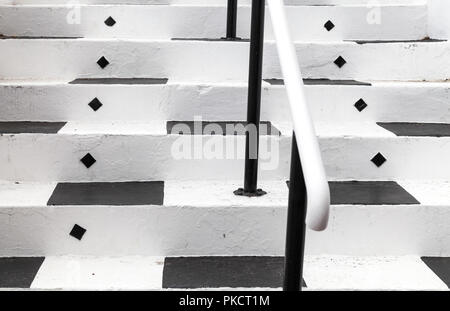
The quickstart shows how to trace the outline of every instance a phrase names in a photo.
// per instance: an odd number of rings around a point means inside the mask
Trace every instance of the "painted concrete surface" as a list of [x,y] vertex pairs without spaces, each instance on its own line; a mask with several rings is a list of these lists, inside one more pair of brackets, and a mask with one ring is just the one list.
[[[21,63],[5,63],[0,70],[0,79],[25,79],[72,80],[78,78],[101,78],[105,77],[128,78],[164,78],[207,82],[246,81],[248,76],[248,54],[249,44],[245,42],[222,42],[200,41],[117,39],[12,39],[0,41],[0,57],[5,58],[14,56],[21,59]],[[450,54],[450,45],[446,42],[405,42],[366,44],[362,45],[350,41],[321,42],[296,42],[296,49],[304,78],[316,78],[370,80],[442,81],[448,78],[450,71],[450,65],[441,61],[441,56]],[[274,41],[268,41],[265,45],[263,78],[282,78]],[[103,56],[111,63],[103,70],[96,62]],[[340,55],[348,62],[340,69],[334,62]],[[25,52],[30,50],[36,51],[32,54]]]
[[[46,257],[39,269],[33,273],[28,273],[32,282],[17,287],[45,290],[47,289],[80,290],[138,290],[187,289],[202,290],[215,288],[236,290],[241,289],[251,290],[264,289],[280,290],[279,286],[268,286],[279,283],[281,270],[273,274],[257,269],[243,271],[240,278],[234,278],[230,284],[229,276],[238,272],[242,267],[233,266],[233,262],[242,261],[249,265],[258,266],[258,262],[266,261],[271,257],[214,257],[204,258],[200,257],[180,258],[148,257],[99,257],[64,256],[60,257]],[[434,272],[418,257],[360,257],[338,256],[307,256],[305,260],[304,274],[307,290],[448,290],[448,286],[444,282],[439,271]],[[199,269],[189,269],[190,265],[178,266],[178,274],[190,273],[189,284],[178,278],[173,279],[164,286],[164,279],[168,280],[171,276],[172,266],[167,264],[188,260],[195,262],[205,261],[210,262],[229,262],[220,267],[225,274],[217,273],[205,266]],[[205,275],[198,274],[202,268],[206,274],[211,273],[215,275],[214,286],[201,281],[205,279]],[[9,275],[8,280],[12,280],[18,274],[14,272]],[[273,257],[272,262],[276,261],[282,263],[282,258]],[[22,275],[27,271],[21,270]],[[250,278],[240,280],[246,276]]]
[[[244,120],[246,116],[247,89],[245,82],[237,83],[197,83],[186,80],[182,81],[169,80],[167,85],[111,85],[106,82],[93,85],[68,84],[64,81],[10,81],[0,80],[0,94],[3,103],[0,107],[0,121],[73,121],[97,123],[101,122],[120,121],[177,120],[193,120],[195,116],[201,116],[205,120]],[[337,85],[306,85],[307,101],[314,121],[320,122],[336,121],[332,123],[364,122],[433,122],[450,123],[449,92],[449,83],[423,82],[371,82],[371,86]],[[285,90],[283,86],[269,84],[265,81],[262,93],[262,120],[281,121],[290,120]],[[98,111],[94,112],[87,104],[97,97],[103,105]],[[368,106],[360,113],[354,106],[361,98]]]
[[[219,38],[225,36],[226,8],[223,4],[219,6],[206,2],[201,6],[182,3],[175,5],[81,5],[77,9],[69,5],[54,5],[0,6],[0,28],[5,36],[53,37],[118,38],[166,39],[175,38]],[[294,41],[330,41],[360,39],[377,39],[381,40],[406,39],[421,39],[427,36],[427,6],[423,5],[379,5],[376,11],[364,4],[349,6],[290,6],[287,13]],[[250,6],[239,6],[237,29],[237,35],[242,38],[249,38],[250,20]],[[265,35],[267,39],[273,39],[270,15],[267,15]],[[117,23],[108,27],[104,22],[110,15]],[[330,20],[335,27],[329,31],[323,26]],[[379,24],[373,13],[383,18]],[[32,27],[38,23],[39,27]]]
[[[212,182],[181,182],[165,181],[164,206],[48,206],[47,202],[52,193],[47,186],[42,186],[43,195],[28,196],[28,200],[16,202],[18,196],[27,197],[30,188],[22,185],[6,185],[1,188],[0,201],[13,197],[11,204],[3,203],[0,212],[1,234],[7,238],[0,240],[1,256],[65,255],[69,254],[111,256],[143,255],[168,256],[199,255],[209,256],[220,255],[263,255],[278,256],[283,254],[284,247],[287,195],[288,189],[285,181],[262,182],[260,186],[269,193],[261,198],[244,198],[233,195],[233,191],[242,186],[242,181],[227,182],[221,181]],[[439,182],[399,181],[421,204],[373,205],[346,204],[332,206],[329,230],[319,234],[307,231],[307,253],[311,255],[337,254],[346,255],[408,255],[441,256],[450,254],[448,238],[450,234],[446,225],[449,214],[450,199],[447,192],[443,191],[448,183]],[[76,223],[87,230],[81,241],[68,235]],[[427,194],[435,202],[426,199]]]

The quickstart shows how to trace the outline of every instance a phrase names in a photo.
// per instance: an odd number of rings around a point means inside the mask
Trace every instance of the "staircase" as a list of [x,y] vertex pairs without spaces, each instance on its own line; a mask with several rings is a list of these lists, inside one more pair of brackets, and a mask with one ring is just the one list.
[[[82,0],[80,6],[67,6],[64,0],[0,0],[0,284],[2,288],[66,289],[279,289],[282,282],[292,124],[269,17],[267,22],[261,118],[269,129],[261,138],[260,187],[269,194],[256,199],[232,195],[243,184],[245,136],[226,127],[245,124],[249,48],[250,0],[239,2],[238,41],[223,41],[226,16],[225,1],[187,0]],[[447,80],[450,76],[450,46],[447,41],[428,38],[426,1],[379,1],[379,8],[364,0],[289,0],[287,12],[306,85],[308,103],[313,116],[330,184],[332,205],[329,229],[322,233],[308,232],[303,284],[307,290],[448,290],[450,283],[450,90]]]

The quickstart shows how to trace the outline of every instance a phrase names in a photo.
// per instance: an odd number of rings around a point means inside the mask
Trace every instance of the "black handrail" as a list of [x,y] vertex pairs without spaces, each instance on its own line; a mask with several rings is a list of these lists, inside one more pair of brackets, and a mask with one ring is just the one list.
[[238,39],[236,35],[237,29],[237,0],[228,0],[227,11],[227,22],[226,39],[229,40],[234,40]]
[[301,290],[303,275],[304,249],[305,245],[306,227],[305,223],[307,208],[307,194],[305,182],[295,134],[293,133],[292,143],[291,160],[289,188],[289,195],[287,217],[286,242],[285,249],[285,265],[283,291],[297,291]]
[[[249,74],[247,120],[247,125],[253,125],[257,130],[256,141],[252,141],[249,132],[246,133],[246,147],[245,170],[244,187],[235,191],[235,195],[260,196],[267,193],[257,188],[258,176],[258,157],[251,157],[250,150],[255,150],[258,156],[259,141],[259,128],[260,120],[263,54],[265,10],[265,0],[252,0],[251,28],[250,47]],[[293,133],[289,189],[285,258],[283,291],[301,291],[302,289],[305,236],[306,226],[305,222],[307,207],[307,192],[295,135]],[[228,4],[234,7],[228,9],[229,14],[234,15],[236,10],[236,1],[229,0]],[[227,26],[231,30],[236,29],[236,24]],[[228,16],[228,21],[237,21],[232,17]],[[234,34],[230,30],[230,35]]]
[[[254,196],[261,196],[267,193],[257,187],[258,177],[259,138],[260,116],[262,79],[263,57],[264,33],[265,11],[265,0],[252,0],[251,27],[248,87],[247,127],[250,129],[246,133],[246,145],[245,168],[244,187],[235,191],[235,195]],[[255,135],[250,135],[250,131],[256,129]]]

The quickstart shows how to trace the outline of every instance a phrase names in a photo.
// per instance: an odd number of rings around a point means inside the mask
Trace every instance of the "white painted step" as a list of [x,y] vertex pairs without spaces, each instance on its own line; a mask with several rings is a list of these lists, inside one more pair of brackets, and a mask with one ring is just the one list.
[[[187,5],[208,5],[212,4],[217,5],[224,5],[226,0],[79,0],[80,4],[138,4],[164,4]],[[335,4],[344,5],[353,5],[370,4],[371,0],[285,0],[285,4],[290,5],[337,5]],[[65,0],[0,0],[0,4],[12,5],[53,4],[67,4]],[[378,0],[378,3],[383,4],[401,4],[405,5],[418,4],[422,4],[426,3],[426,0]],[[239,3],[243,5],[247,5],[251,4],[251,0],[240,0]]]
[[[85,255],[106,256],[126,256],[135,255],[158,256],[216,256],[221,255],[234,256],[249,255],[280,256],[284,252],[286,212],[288,188],[285,181],[262,181],[259,186],[268,192],[266,196],[258,198],[249,198],[234,196],[233,191],[242,186],[242,181],[226,181],[222,179],[212,182],[184,181],[164,181],[163,203],[159,200],[161,188],[138,193],[128,188],[129,195],[105,195],[104,185],[90,185],[90,192],[64,192],[64,186],[54,184],[0,183],[0,257],[23,256]],[[307,255],[392,256],[410,255],[429,256],[450,256],[450,231],[446,223],[450,216],[450,183],[433,181],[400,181],[375,183],[354,182],[350,183],[337,182],[332,184],[332,206],[329,229],[322,233],[307,231]],[[114,184],[115,193],[124,193],[121,185]],[[70,236],[75,225],[80,227]],[[148,200],[154,204],[144,204]],[[48,206],[47,203],[60,205]]]
[[[0,79],[55,79],[72,80],[78,78],[120,77],[125,78],[168,78],[172,80],[207,81],[246,81],[248,69],[248,42],[233,42],[170,40],[156,41],[107,39],[103,40],[81,39],[8,39],[0,41],[0,58],[19,60],[5,63],[0,70]],[[446,80],[450,73],[450,65],[441,58],[450,53],[450,44],[446,42],[419,42],[379,43],[332,42],[328,43],[296,43],[304,78],[317,78],[367,80]],[[264,78],[282,78],[274,42],[267,42],[265,50]],[[103,69],[97,62],[104,57],[110,64]],[[347,62],[340,68],[334,62],[343,59]]]
[[[27,129],[22,129],[23,123],[15,132],[16,124],[4,123],[4,134],[0,136],[0,149],[5,151],[0,154],[0,179],[12,181],[115,181],[150,180],[213,180],[218,178],[229,179],[241,179],[244,169],[245,135],[168,135],[167,123],[161,120],[144,123],[121,122],[89,124],[76,122],[45,124],[43,130],[38,128],[36,133]],[[375,123],[349,123],[340,125],[317,122],[316,126],[327,174],[330,179],[386,180],[397,179],[446,179],[450,174],[450,166],[445,155],[450,155],[450,140],[447,124],[437,124],[448,132],[441,137],[437,134],[424,134],[432,136],[399,136]],[[288,124],[274,123],[275,127],[280,130],[282,135],[260,136],[260,178],[265,179],[284,179],[289,175],[291,128]],[[79,160],[89,155],[97,161],[88,168]],[[374,161],[377,157],[382,160],[378,165]]]
[[[101,79],[92,84],[74,84],[58,81],[0,81],[0,121],[70,121],[91,122],[130,121],[145,122],[149,120],[192,120],[200,115],[204,120],[241,120],[246,118],[247,100],[247,83],[197,83],[186,81],[169,81],[165,84],[139,84],[141,80],[131,79],[122,80],[110,79]],[[307,98],[314,121],[319,122],[431,122],[450,123],[450,110],[448,104],[450,100],[449,83],[415,82],[364,82],[372,85],[344,85],[328,85],[333,81],[323,81],[323,85],[306,85]],[[274,85],[264,82],[262,97],[262,120],[285,121],[290,119],[285,88],[281,85]],[[96,98],[104,105],[96,111],[87,105]],[[361,113],[354,105],[361,99],[368,105]]]
[[[225,6],[209,5],[198,6],[186,5],[83,5],[75,7],[69,5],[33,6],[17,6],[0,6],[0,27],[2,35],[17,37],[74,37],[97,38],[131,38],[154,39],[189,38],[219,38],[225,36],[227,10]],[[375,9],[363,4],[358,6],[290,6],[287,10],[294,40],[329,41],[358,39],[367,40],[418,40],[427,37],[427,5],[383,5]],[[237,36],[243,38],[249,38],[250,20],[250,6],[241,6],[238,11]],[[266,39],[273,39],[270,17],[268,13],[266,23]],[[110,16],[116,22],[110,27],[104,23]],[[329,20],[334,27],[328,31],[324,26]]]

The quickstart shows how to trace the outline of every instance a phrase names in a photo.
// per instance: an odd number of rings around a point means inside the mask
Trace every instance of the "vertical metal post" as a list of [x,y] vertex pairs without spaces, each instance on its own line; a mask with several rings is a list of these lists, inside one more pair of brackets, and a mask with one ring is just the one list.
[[225,39],[229,40],[233,40],[237,39],[236,35],[237,25],[237,0],[228,0],[227,9],[227,26],[226,37]]
[[303,279],[303,266],[306,228],[305,221],[307,209],[307,196],[306,187],[303,174],[301,162],[294,132],[292,142],[291,163],[290,172],[289,195],[286,238],[284,282],[283,291],[301,291]]
[[[244,188],[238,189],[235,193],[236,195],[255,196],[260,196],[267,193],[257,188],[258,174],[259,138],[260,113],[263,59],[264,32],[265,12],[265,0],[252,0],[250,51],[249,77],[248,82],[248,97],[247,120],[247,125],[249,129],[256,128],[256,135],[251,135],[247,130],[246,135],[246,147],[245,170]],[[256,154],[251,154],[250,150],[256,150]]]

